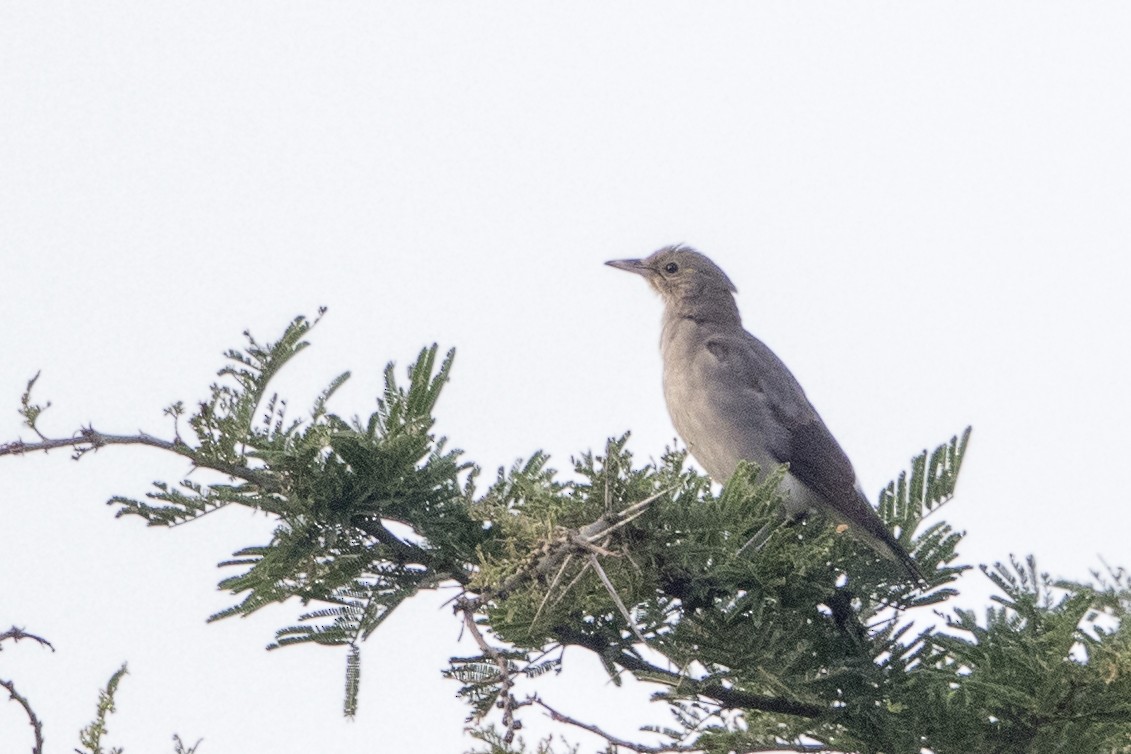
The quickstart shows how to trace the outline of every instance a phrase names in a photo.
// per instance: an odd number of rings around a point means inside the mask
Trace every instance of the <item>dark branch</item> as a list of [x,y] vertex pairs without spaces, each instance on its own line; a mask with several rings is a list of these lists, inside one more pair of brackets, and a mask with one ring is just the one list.
[[506,730],[503,740],[508,745],[513,742],[515,733],[522,725],[513,714],[518,705],[513,694],[514,674],[507,660],[499,650],[488,643],[480,632],[475,620],[473,603],[466,599],[460,598],[455,605],[455,611],[463,613],[464,624],[485,657],[489,658],[498,668],[500,685],[499,696],[499,704],[503,710],[503,724]]
[[180,440],[169,441],[141,432],[135,435],[115,435],[102,433],[89,426],[81,429],[72,437],[51,439],[46,438],[42,441],[29,443],[19,440],[0,445],[0,456],[25,454],[40,451],[46,452],[67,446],[76,450],[76,459],[87,452],[109,445],[143,445],[171,452],[186,458],[196,467],[210,469],[232,477],[241,479],[257,486],[267,492],[279,492],[282,488],[270,475],[261,473],[247,467],[214,459],[201,458],[198,451]]
[[[645,680],[652,680],[690,694],[712,700],[724,709],[743,710],[749,709],[814,719],[824,715],[828,712],[824,707],[783,698],[752,693],[725,686],[715,682],[703,682],[690,677],[652,664],[623,649],[619,654],[609,659],[627,670],[646,675]],[[564,643],[583,647],[601,656],[605,656],[609,648],[602,638],[576,632],[564,626],[556,626],[555,633]]]
[[377,519],[370,517],[364,518],[356,518],[351,522],[357,529],[373,537],[390,550],[397,561],[403,564],[408,563],[416,564],[426,567],[441,577],[447,576],[465,586],[472,577],[462,569],[450,567],[430,550],[404,541],[395,535]]
[[12,682],[6,680],[0,679],[0,686],[4,687],[9,693],[11,698],[23,707],[27,715],[34,732],[35,743],[32,749],[33,754],[42,754],[43,750],[42,723],[35,714],[28,700],[17,692]]
[[648,746],[616,737],[595,725],[582,722],[559,712],[544,702],[539,697],[533,696],[530,701],[546,710],[550,717],[556,722],[562,722],[580,728],[603,738],[615,747],[627,749],[642,754],[665,754],[671,752],[688,752],[697,751],[697,749],[679,745],[667,746]]
[[17,642],[23,639],[30,639],[54,651],[56,650],[49,641],[36,635],[31,634],[16,626],[12,627],[0,634],[0,643],[10,639]]
[[[34,732],[34,743],[31,754],[42,754],[43,747],[42,723],[38,718],[26,697],[18,693],[12,681],[0,679],[0,686],[7,690],[11,700],[15,701],[23,707]],[[44,638],[28,633],[18,627],[14,626],[0,634],[0,643],[9,639],[15,642],[25,639],[29,639],[49,648],[54,651],[53,645]]]

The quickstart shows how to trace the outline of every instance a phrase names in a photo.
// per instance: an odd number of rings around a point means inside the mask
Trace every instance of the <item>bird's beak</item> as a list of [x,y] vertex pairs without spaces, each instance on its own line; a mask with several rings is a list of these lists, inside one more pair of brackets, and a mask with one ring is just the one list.
[[625,259],[621,260],[610,260],[604,264],[618,269],[643,275],[645,275],[650,271],[641,259]]

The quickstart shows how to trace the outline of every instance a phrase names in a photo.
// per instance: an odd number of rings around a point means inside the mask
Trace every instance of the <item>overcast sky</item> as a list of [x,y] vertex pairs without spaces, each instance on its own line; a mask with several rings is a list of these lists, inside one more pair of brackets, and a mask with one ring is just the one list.
[[[0,441],[23,435],[15,409],[27,379],[40,369],[45,431],[64,436],[87,422],[104,431],[170,433],[161,408],[199,399],[244,328],[272,339],[295,314],[330,310],[282,385],[297,408],[342,369],[355,375],[330,408],[346,415],[371,412],[386,360],[405,365],[429,342],[459,349],[452,381],[438,406],[439,430],[487,470],[545,448],[558,466],[630,428],[639,459],[657,457],[674,436],[660,390],[659,303],[642,281],[601,265],[682,240],[712,256],[737,284],[746,326],[784,358],[852,459],[871,496],[918,452],[974,424],[970,455],[947,520],[968,531],[962,560],[974,564],[1032,552],[1054,574],[1084,578],[1100,559],[1131,565],[1128,464],[1131,193],[1131,6],[1120,3],[574,3],[6,2],[0,2],[0,403]],[[340,717],[343,656],[327,649],[261,650],[294,609],[206,626],[203,618],[233,601],[215,589],[218,560],[269,536],[270,522],[233,509],[170,532],[112,518],[111,494],[143,495],[152,479],[179,479],[187,468],[153,450],[109,448],[75,465],[66,454],[0,459],[0,628],[15,624],[53,640],[58,652],[5,644],[0,671],[35,703],[52,752],[70,751],[110,673],[129,660],[110,737],[129,754],[170,751],[170,734],[205,739],[199,753],[461,751],[467,746],[455,685],[439,678],[460,629],[437,593],[398,612],[364,647],[360,716],[350,723]],[[546,697],[627,735],[639,724],[669,722],[662,708],[641,716],[586,658],[571,653],[565,673],[537,685]],[[0,705],[0,752],[30,751],[30,732],[16,704]],[[971,605],[987,590],[971,576]]]

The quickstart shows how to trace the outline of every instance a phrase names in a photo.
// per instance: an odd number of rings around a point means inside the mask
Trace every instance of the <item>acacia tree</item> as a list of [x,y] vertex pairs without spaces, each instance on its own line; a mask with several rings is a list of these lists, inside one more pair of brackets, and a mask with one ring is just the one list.
[[[1131,586],[1120,568],[1084,584],[1056,580],[1038,571],[1032,559],[980,568],[1000,590],[983,614],[943,608],[963,570],[956,551],[962,536],[935,514],[953,495],[971,430],[919,455],[881,494],[879,513],[926,573],[926,584],[909,584],[895,567],[816,518],[789,525],[781,518],[780,468],[758,481],[758,468],[744,464],[720,492],[686,464],[686,452],[668,449],[658,463],[636,464],[624,436],[573,459],[573,476],[562,478],[539,453],[481,485],[478,468],[433,434],[433,413],[455,355],[425,347],[400,383],[390,363],[377,410],[367,418],[346,419],[328,406],[349,373],[336,377],[301,418],[288,417],[286,401],[271,390],[272,379],[303,348],[314,321],[298,316],[277,341],[261,343],[247,333],[244,348],[230,351],[207,400],[191,411],[180,401],[164,409],[172,425],[168,436],[110,434],[91,426],[51,438],[29,382],[19,410],[36,439],[0,445],[0,456],[69,447],[77,459],[109,445],[145,444],[182,456],[191,468],[217,471],[219,482],[158,482],[143,498],[113,497],[118,516],[141,516],[152,526],[172,526],[230,505],[246,505],[275,518],[271,540],[241,549],[221,564],[232,572],[218,584],[239,599],[209,620],[245,615],[295,597],[305,608],[278,631],[268,649],[313,643],[345,650],[345,715],[358,711],[361,645],[393,611],[422,590],[450,582],[462,587],[453,610],[480,650],[474,657],[454,657],[444,674],[458,683],[486,753],[525,751],[517,735],[523,715],[535,710],[606,739],[608,751],[726,753],[782,750],[845,752],[1131,752]],[[560,667],[566,646],[598,656],[614,683],[626,673],[656,688],[655,701],[667,708],[666,725],[643,725],[639,740],[624,740],[539,698],[537,676]],[[755,553],[742,545],[767,526],[774,532]]]

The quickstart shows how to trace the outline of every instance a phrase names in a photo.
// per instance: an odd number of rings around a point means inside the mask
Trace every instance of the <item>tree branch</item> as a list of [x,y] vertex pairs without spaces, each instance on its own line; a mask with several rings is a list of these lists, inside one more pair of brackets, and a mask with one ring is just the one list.
[[468,601],[473,610],[494,599],[503,596],[527,581],[549,575],[559,569],[565,558],[576,552],[591,553],[595,550],[593,543],[609,532],[637,516],[656,500],[670,492],[674,488],[668,488],[657,493],[620,511],[606,513],[591,523],[574,530],[563,531],[560,536],[545,542],[541,548],[533,553],[527,563],[522,566],[496,586],[481,590],[476,598]]
[[18,703],[24,708],[34,732],[35,742],[32,749],[33,754],[42,754],[43,748],[42,723],[35,714],[28,700],[17,692],[12,682],[6,680],[0,679],[0,686],[4,687],[10,694],[10,698]]
[[[629,671],[646,674],[651,680],[691,694],[712,700],[724,709],[745,710],[749,709],[808,718],[819,718],[828,712],[824,707],[783,698],[763,695],[724,686],[715,682],[703,682],[693,678],[652,664],[625,650],[609,659]],[[601,656],[607,656],[608,647],[601,638],[576,632],[562,626],[556,626],[554,632],[564,643],[583,647]]]
[[[87,426],[70,438],[45,438],[40,442],[28,443],[20,440],[0,445],[0,457],[8,455],[21,455],[40,451],[44,452],[65,447],[76,449],[76,460],[84,453],[109,445],[142,445],[174,453],[187,459],[197,468],[205,468],[248,482],[267,492],[281,493],[284,487],[268,474],[236,464],[200,458],[198,451],[178,438],[170,441],[140,431],[137,435],[117,435],[104,433]],[[372,519],[355,519],[352,523],[360,530],[372,536],[393,551],[394,556],[402,562],[418,564],[435,569],[438,559],[428,550],[401,540],[379,522]],[[463,585],[471,578],[466,573],[449,569],[452,578]]]
[[680,745],[666,746],[648,746],[619,738],[603,730],[598,726],[582,722],[560,712],[551,707],[536,695],[531,697],[530,701],[546,710],[552,720],[568,724],[580,728],[603,738],[615,747],[624,748],[642,754],[666,754],[670,752],[688,752],[699,751],[697,749]]
[[449,563],[438,558],[432,551],[401,539],[394,534],[375,517],[365,517],[351,519],[351,524],[361,531],[373,537],[392,551],[394,557],[402,563],[411,563],[421,565],[435,572],[439,578],[448,577],[465,586],[472,577],[466,571],[454,567]]
[[[32,749],[32,754],[42,754],[43,749],[42,723],[37,717],[27,698],[18,693],[12,681],[0,679],[0,686],[7,690],[11,700],[15,701],[22,706],[33,729],[35,742]],[[30,639],[55,651],[53,646],[50,642],[43,638],[26,632],[20,628],[14,626],[0,634],[0,643],[10,639],[15,642],[25,639]]]
[[23,639],[30,639],[54,651],[56,650],[49,641],[36,635],[31,634],[16,626],[12,627],[0,634],[0,643],[10,639],[17,642]]
[[521,728],[521,723],[514,716],[514,711],[518,706],[513,694],[513,673],[506,659],[498,649],[492,646],[486,641],[475,622],[473,602],[462,598],[456,602],[455,611],[463,613],[465,626],[485,656],[495,663],[499,673],[500,682],[499,705],[503,710],[503,724],[506,730],[503,740],[508,745],[513,742],[515,732]]
[[103,433],[89,426],[80,429],[74,436],[67,438],[46,438],[42,441],[29,443],[19,440],[0,445],[0,456],[25,454],[40,451],[46,452],[63,447],[75,448],[75,459],[88,452],[109,445],[143,445],[171,452],[186,458],[196,467],[210,469],[249,482],[268,492],[278,492],[283,489],[270,475],[261,473],[247,467],[212,459],[200,458],[198,450],[178,439],[169,441],[141,432],[135,435],[116,435]]

